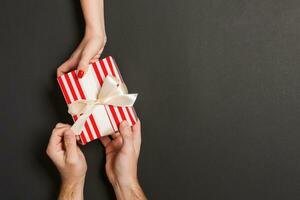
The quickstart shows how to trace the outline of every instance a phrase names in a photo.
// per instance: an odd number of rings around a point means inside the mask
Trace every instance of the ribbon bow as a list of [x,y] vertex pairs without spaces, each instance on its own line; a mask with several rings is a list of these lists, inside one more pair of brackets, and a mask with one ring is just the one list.
[[76,135],[80,135],[81,131],[83,130],[84,124],[92,112],[96,105],[102,105],[125,106],[132,106],[137,98],[137,94],[128,94],[128,91],[126,85],[118,79],[110,75],[108,75],[104,80],[103,84],[98,95],[96,100],[79,100],[75,101],[68,105],[68,113],[72,115],[81,115],[71,128]]

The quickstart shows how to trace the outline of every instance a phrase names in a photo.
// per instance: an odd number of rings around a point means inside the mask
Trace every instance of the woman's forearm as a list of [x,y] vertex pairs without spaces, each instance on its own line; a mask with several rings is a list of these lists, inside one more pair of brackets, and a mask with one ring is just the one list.
[[104,11],[104,0],[80,0],[83,13],[85,21],[86,27],[86,34],[88,34],[91,32],[94,34],[103,34],[104,30],[105,30]]
[[79,79],[83,77],[88,67],[89,63],[96,62],[100,57],[104,49],[107,39],[105,30],[104,15],[104,0],[80,0],[85,22],[85,33],[82,40],[76,49],[72,54],[69,59],[59,66],[57,70],[57,76],[60,76],[72,70],[77,69],[77,75]]

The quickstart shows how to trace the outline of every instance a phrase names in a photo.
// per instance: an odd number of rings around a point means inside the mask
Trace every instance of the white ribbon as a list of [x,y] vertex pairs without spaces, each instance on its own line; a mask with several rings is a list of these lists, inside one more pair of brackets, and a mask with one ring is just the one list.
[[104,80],[103,84],[98,95],[96,100],[79,100],[75,101],[68,105],[68,110],[69,114],[74,115],[81,115],[71,128],[76,135],[80,135],[83,129],[85,123],[88,118],[93,111],[95,106],[102,105],[125,106],[133,106],[134,103],[137,97],[137,94],[128,94],[128,91],[126,85],[118,79],[110,75],[108,75]]

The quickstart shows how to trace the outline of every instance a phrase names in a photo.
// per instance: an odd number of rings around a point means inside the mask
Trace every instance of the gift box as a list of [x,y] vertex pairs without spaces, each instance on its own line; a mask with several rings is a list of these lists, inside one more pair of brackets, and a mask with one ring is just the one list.
[[[90,64],[82,79],[78,79],[76,70],[72,71],[57,78],[59,84],[65,100],[68,105],[70,114],[71,114],[75,123],[72,127],[76,126],[80,126],[79,133],[82,145],[106,135],[110,135],[118,131],[119,124],[125,120],[132,126],[136,123],[137,117],[134,109],[132,105],[136,97],[135,95],[126,94],[126,88],[123,80],[117,65],[112,57],[108,57],[91,64]],[[101,100],[101,96],[105,96],[101,92],[109,96],[105,100]],[[111,87],[115,87],[116,92],[110,92],[112,91]],[[111,93],[117,94],[113,98]],[[75,109],[76,114],[72,113]],[[74,110],[70,113],[70,109]],[[79,121],[82,121],[81,126]]]

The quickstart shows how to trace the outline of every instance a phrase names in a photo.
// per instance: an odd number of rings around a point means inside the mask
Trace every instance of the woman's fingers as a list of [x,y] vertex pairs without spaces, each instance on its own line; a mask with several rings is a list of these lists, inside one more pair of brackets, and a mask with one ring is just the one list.
[[71,57],[60,66],[58,67],[57,72],[57,77],[58,77],[70,71],[76,67],[78,63],[78,56],[73,56]]
[[92,37],[83,40],[78,47],[74,52],[71,57],[60,66],[58,67],[57,72],[57,76],[60,76],[68,72],[77,67],[77,74],[78,78],[82,78],[86,72],[87,69],[89,64],[97,61],[100,57],[105,45],[106,41],[106,36],[104,39],[100,37]]
[[102,48],[90,61],[90,63],[92,63],[96,62],[100,59],[102,52],[104,48]]
[[78,65],[78,74],[77,74],[79,78],[82,78],[86,72],[88,66],[91,60],[99,53],[99,49],[100,49],[104,48],[100,46],[103,45],[95,38],[96,39],[92,39],[87,43],[82,52],[81,55]]
[[91,59],[89,63],[92,64],[90,63],[94,63],[98,61],[100,59],[94,58],[92,59]]

